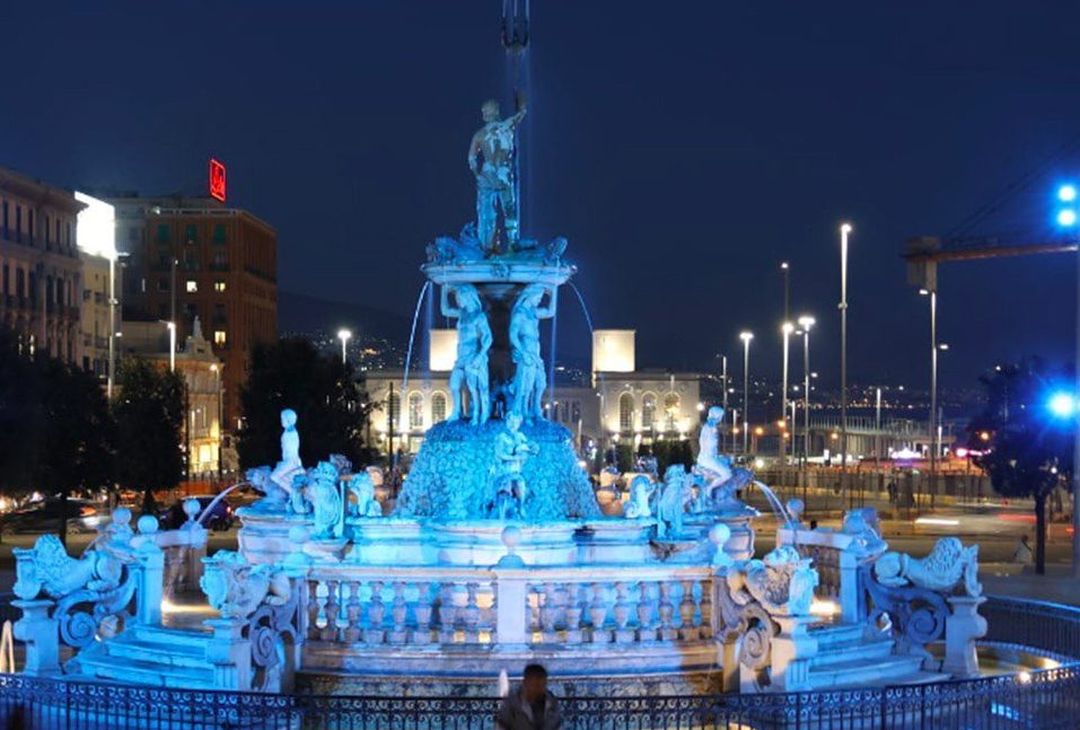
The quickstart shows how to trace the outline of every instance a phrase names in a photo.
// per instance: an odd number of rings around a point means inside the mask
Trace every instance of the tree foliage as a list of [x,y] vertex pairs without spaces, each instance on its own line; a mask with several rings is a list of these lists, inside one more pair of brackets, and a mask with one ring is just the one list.
[[304,464],[314,464],[334,453],[343,455],[359,466],[367,463],[371,457],[363,442],[363,429],[369,414],[351,365],[343,364],[338,358],[321,355],[309,341],[298,338],[289,338],[270,345],[257,345],[253,350],[247,383],[241,394],[244,422],[238,437],[238,453],[243,469],[280,461],[281,409],[291,408],[297,412],[301,458]]
[[971,448],[983,453],[974,460],[990,477],[993,489],[1005,497],[1032,498],[1035,504],[1036,526],[1036,571],[1044,573],[1046,528],[1045,511],[1046,500],[1057,486],[1070,487],[1073,467],[1073,442],[1077,425],[1075,417],[1060,418],[1051,413],[1048,403],[1053,393],[1061,390],[1072,392],[1075,383],[1072,370],[1051,367],[1037,358],[1031,358],[1019,364],[1000,367],[980,378],[987,400],[986,409],[970,423],[968,428]]
[[123,458],[117,460],[117,480],[122,487],[144,492],[146,504],[150,507],[153,490],[175,488],[184,477],[186,460],[182,444],[186,393],[184,379],[178,372],[170,372],[137,355],[124,358],[118,373],[119,392],[114,399],[112,411],[116,422],[117,442],[123,451]]

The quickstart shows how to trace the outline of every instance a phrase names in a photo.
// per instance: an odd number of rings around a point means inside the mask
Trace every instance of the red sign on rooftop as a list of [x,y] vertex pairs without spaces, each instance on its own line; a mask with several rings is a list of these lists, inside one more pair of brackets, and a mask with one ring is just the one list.
[[209,192],[210,196],[222,202],[226,201],[226,169],[225,165],[216,159],[210,157],[209,164]]

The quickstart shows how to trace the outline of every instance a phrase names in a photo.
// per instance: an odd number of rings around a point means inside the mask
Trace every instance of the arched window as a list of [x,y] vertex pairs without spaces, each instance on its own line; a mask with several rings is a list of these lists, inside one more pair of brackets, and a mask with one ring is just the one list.
[[423,411],[424,407],[424,399],[422,394],[418,392],[412,392],[408,398],[408,426],[410,430],[418,430],[423,428],[424,415]]
[[654,393],[646,393],[642,399],[642,429],[650,429],[655,427],[656,397]]
[[664,400],[665,430],[671,432],[676,431],[680,407],[680,398],[678,394],[671,392],[666,395]]
[[620,430],[623,432],[632,432],[634,424],[634,399],[632,393],[626,392],[620,396],[619,403],[619,418]]
[[446,419],[447,411],[447,399],[444,393],[437,391],[432,396],[432,424],[441,422]]

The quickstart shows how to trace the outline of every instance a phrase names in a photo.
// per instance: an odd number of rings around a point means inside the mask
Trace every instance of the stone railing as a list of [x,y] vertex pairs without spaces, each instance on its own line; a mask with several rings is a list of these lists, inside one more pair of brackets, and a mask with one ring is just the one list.
[[164,582],[171,592],[177,594],[198,592],[200,579],[203,573],[203,559],[206,555],[208,531],[196,521],[201,508],[197,499],[184,500],[183,508],[188,521],[175,530],[159,531],[153,534],[152,540],[164,553]]

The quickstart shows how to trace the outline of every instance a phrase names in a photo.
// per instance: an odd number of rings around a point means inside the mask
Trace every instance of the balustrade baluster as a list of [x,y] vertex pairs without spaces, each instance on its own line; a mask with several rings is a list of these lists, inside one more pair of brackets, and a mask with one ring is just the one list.
[[613,614],[615,625],[614,636],[616,643],[628,643],[634,641],[636,632],[628,627],[631,612],[631,608],[628,598],[628,586],[626,582],[619,581],[615,583],[616,599],[613,609]]
[[607,643],[610,637],[609,633],[605,628],[605,622],[608,610],[605,592],[605,584],[601,582],[592,583],[593,598],[589,610],[592,628],[590,637],[591,643]]
[[555,629],[558,608],[556,604],[557,600],[556,593],[556,584],[549,581],[542,584],[542,601],[540,609],[540,620],[542,639],[543,643],[554,643],[557,639]]
[[340,581],[331,579],[328,583],[328,594],[324,610],[325,614],[326,622],[320,634],[320,638],[324,641],[336,641],[338,637],[337,634],[337,627],[340,613],[340,608],[338,592]]
[[308,614],[308,638],[312,640],[317,640],[320,635],[318,624],[318,618],[320,611],[320,601],[318,595],[319,581],[316,579],[308,582],[309,591]]
[[405,623],[407,614],[407,605],[404,594],[405,592],[405,583],[397,580],[393,585],[394,596],[392,604],[391,615],[393,625],[393,629],[389,636],[389,643],[394,644],[401,644],[405,643],[407,636]]
[[365,641],[369,644],[378,645],[384,642],[385,633],[383,629],[383,624],[385,616],[385,607],[382,601],[383,582],[375,581],[371,583],[371,597],[368,608],[368,627],[365,631]]
[[479,643],[479,637],[480,611],[478,604],[478,594],[479,584],[474,582],[470,582],[466,584],[467,597],[466,604],[464,608],[465,638],[465,643]]
[[357,581],[349,581],[347,585],[349,589],[349,596],[346,605],[346,609],[347,625],[343,632],[343,638],[346,643],[355,643],[361,640],[361,630],[360,625],[361,621],[362,607],[359,599],[360,583]]
[[667,581],[660,581],[659,585],[660,597],[659,609],[660,621],[659,638],[664,641],[674,641],[677,637],[677,632],[673,625],[674,606],[671,602],[671,584]]
[[414,611],[417,626],[413,634],[413,642],[419,644],[429,644],[431,640],[433,609],[430,593],[430,584],[426,582],[420,582],[417,587],[418,593],[417,600]]
[[583,586],[579,584],[569,584],[567,592],[567,603],[565,609],[566,636],[565,644],[574,645],[582,643],[582,624],[583,604],[581,595]]
[[454,603],[454,585],[450,582],[444,582],[439,586],[438,613],[438,638],[440,643],[448,644],[454,642],[454,631],[457,612]]
[[693,596],[693,581],[687,580],[681,581],[682,591],[682,596],[679,607],[680,619],[679,633],[680,637],[683,641],[692,641],[697,640],[699,633],[694,624],[694,616],[696,611],[696,607]]
[[650,583],[643,581],[639,584],[639,595],[638,604],[636,609],[638,625],[638,641],[646,642],[656,640],[654,604],[654,598],[652,594]]
[[696,581],[699,593],[698,604],[698,623],[699,633],[702,639],[707,639],[712,638],[712,631],[711,624],[713,607],[711,597],[711,582],[707,581]]

